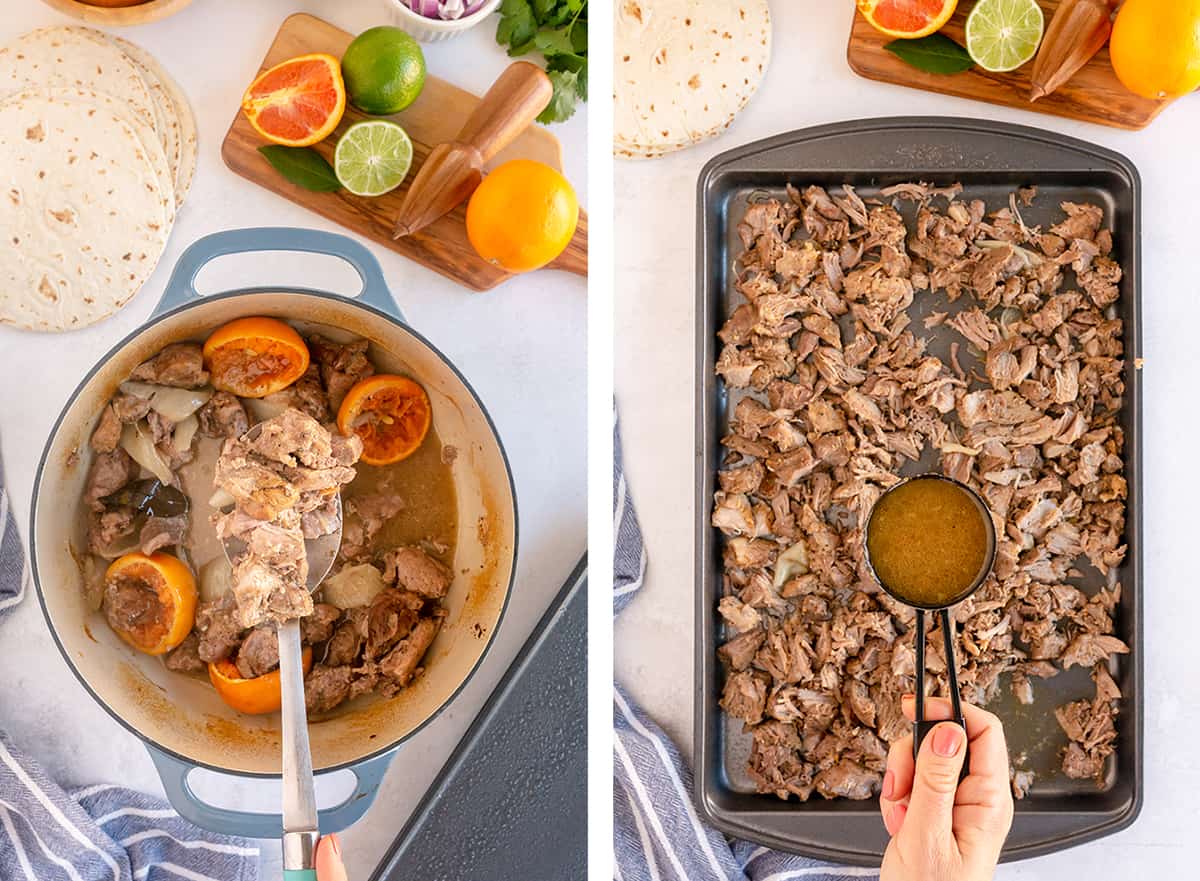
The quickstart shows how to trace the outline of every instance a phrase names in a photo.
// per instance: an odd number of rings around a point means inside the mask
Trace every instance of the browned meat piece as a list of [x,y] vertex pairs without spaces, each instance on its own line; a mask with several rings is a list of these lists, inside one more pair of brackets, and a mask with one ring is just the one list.
[[198,674],[206,672],[208,666],[199,656],[200,637],[194,630],[177,647],[166,654],[164,662],[168,669],[176,672]]
[[399,591],[393,590],[384,590],[371,602],[366,621],[366,658],[377,659],[383,656],[401,639],[407,636],[418,622],[418,609],[414,609],[406,596]]
[[122,393],[117,393],[110,402],[114,414],[122,424],[131,424],[147,416],[150,411],[150,399]]
[[277,416],[261,423],[261,430],[257,437],[247,443],[248,449],[266,461],[293,467],[302,466],[310,468],[328,467],[332,462],[332,438],[329,431],[313,418],[295,409],[289,408]]
[[157,593],[150,585],[138,579],[120,576],[106,580],[103,597],[103,612],[110,626],[117,632],[137,632],[148,637],[146,641],[152,641],[151,637],[162,637],[169,625],[169,610],[159,601]]
[[140,532],[139,541],[141,552],[148,555],[164,548],[183,545],[188,532],[189,524],[187,514],[168,517],[151,516],[147,518]]
[[264,399],[273,403],[277,402],[296,409],[321,423],[331,422],[334,415],[330,412],[328,397],[322,387],[319,366],[313,361],[302,377],[286,389],[268,396]]
[[351,665],[356,663],[362,646],[363,641],[355,624],[350,621],[345,621],[338,625],[327,645],[323,662],[329,666]]
[[93,511],[100,512],[105,511],[105,505],[101,500],[113,494],[136,476],[137,466],[129,455],[120,447],[111,452],[96,454],[91,465],[84,494],[85,500]]
[[384,580],[397,586],[431,599],[440,599],[445,596],[453,579],[453,573],[443,564],[416,547],[400,547],[384,555]]
[[198,655],[206,664],[222,660],[234,654],[240,644],[245,630],[237,619],[236,608],[231,599],[227,597],[220,600],[200,604],[196,612],[195,631],[200,635],[197,650]]
[[216,391],[213,395],[197,412],[200,433],[208,437],[221,438],[236,438],[244,434],[250,426],[244,406],[236,396],[226,391]]
[[185,388],[198,388],[208,383],[209,375],[203,366],[202,346],[198,343],[183,342],[168,345],[160,352],[134,369],[130,375],[130,379],[161,385]]
[[[821,187],[789,188],[787,200],[764,199],[749,207],[737,228],[744,250],[733,256],[734,288],[744,299],[721,329],[716,372],[733,393],[711,521],[722,533],[724,584],[718,608],[731,638],[717,651],[726,667],[725,709],[745,721],[754,740],[747,770],[759,791],[779,795],[867,798],[876,791],[889,744],[911,729],[899,709],[900,695],[916,687],[911,613],[875,591],[863,559],[862,520],[885,488],[906,475],[932,466],[978,489],[989,504],[999,532],[994,577],[956,612],[960,684],[967,700],[985,704],[998,696],[1006,673],[1017,701],[1032,702],[1035,677],[1052,677],[1071,665],[1093,665],[1097,697],[1059,711],[1072,746],[1063,753],[1067,773],[1095,777],[1113,749],[1119,690],[1103,666],[1129,650],[1114,634],[1119,585],[1091,597],[1073,586],[1120,567],[1126,554],[1124,440],[1117,418],[1126,396],[1122,322],[1104,313],[1119,296],[1122,270],[1100,205],[1065,204],[1055,226],[1030,227],[1020,213],[1033,194],[1016,192],[1005,207],[955,199],[958,189],[907,183],[886,188],[881,195],[914,202],[911,213],[848,190],[831,196]],[[946,666],[939,634],[929,637],[928,674],[944,694]],[[1013,776],[1019,794],[1033,779]]]
[[351,670],[350,666],[330,666],[319,664],[313,667],[305,679],[305,696],[306,708],[309,713],[323,713],[331,711],[346,700],[350,696]]
[[423,669],[418,666],[436,636],[441,624],[441,618],[422,618],[413,629],[407,638],[401,640],[391,652],[383,658],[379,665],[380,673],[389,679],[391,683],[400,688],[406,687]]
[[762,630],[755,630],[742,633],[723,644],[719,650],[720,657],[734,670],[745,670],[751,663],[766,637],[766,632]]
[[131,507],[124,506],[91,513],[89,518],[88,547],[90,552],[111,560],[131,549],[132,539],[136,526],[136,513]]
[[330,639],[341,615],[341,610],[336,607],[326,603],[318,603],[314,605],[312,614],[300,620],[301,639],[304,644],[312,644],[324,642]]
[[259,627],[250,631],[239,647],[236,658],[236,666],[241,677],[249,679],[264,675],[279,666],[279,656],[278,641],[275,629]]
[[318,335],[313,335],[308,340],[309,349],[319,365],[331,409],[335,412],[339,409],[346,394],[353,385],[374,373],[374,368],[367,356],[368,340],[359,339],[347,344],[339,344]]
[[1067,647],[1060,659],[1065,670],[1075,665],[1090,667],[1099,662],[1106,661],[1111,654],[1128,654],[1129,649],[1124,642],[1113,636],[1091,633],[1083,633],[1076,637]]
[[879,790],[883,776],[878,772],[869,770],[851,760],[843,760],[819,773],[814,780],[817,791],[826,798],[840,797],[861,800],[873,797]]
[[748,725],[755,725],[762,721],[766,703],[769,679],[761,674],[748,671],[741,671],[730,674],[726,681],[720,704],[725,711],[736,718],[743,720]]
[[90,444],[93,450],[99,453],[111,453],[117,448],[121,437],[122,424],[110,403],[103,410],[96,428],[91,435]]

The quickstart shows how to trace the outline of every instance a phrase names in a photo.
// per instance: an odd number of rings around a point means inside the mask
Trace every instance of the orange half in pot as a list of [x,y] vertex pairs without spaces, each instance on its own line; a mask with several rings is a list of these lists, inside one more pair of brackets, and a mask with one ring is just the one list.
[[282,390],[304,375],[311,359],[305,342],[291,326],[277,319],[262,317],[247,317],[230,322],[216,329],[203,344],[204,365],[211,372],[211,382],[215,388],[246,398],[260,398]]
[[197,598],[195,579],[187,566],[174,556],[160,552],[149,556],[137,552],[124,555],[113,562],[105,572],[106,589],[119,579],[133,582],[140,588],[153,591],[157,599],[157,607],[152,614],[142,614],[125,629],[110,617],[109,622],[115,632],[126,642],[141,652],[152,655],[161,655],[178,646],[192,629]]
[[[281,706],[281,685],[280,672],[278,668],[260,676],[249,679],[242,678],[234,661],[228,658],[208,665],[210,681],[224,702],[239,712],[255,715],[277,712]],[[312,647],[305,647],[302,656],[302,665],[306,675],[312,667]]]
[[364,445],[362,461],[372,465],[385,465],[399,461],[409,456],[419,448],[431,426],[431,405],[422,386],[407,377],[383,374],[369,377],[359,382],[350,389],[338,411],[337,425],[343,435],[358,434]]

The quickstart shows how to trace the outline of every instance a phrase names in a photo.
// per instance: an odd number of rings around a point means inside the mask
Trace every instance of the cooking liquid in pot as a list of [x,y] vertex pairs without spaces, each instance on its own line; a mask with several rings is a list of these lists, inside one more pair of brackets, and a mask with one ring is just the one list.
[[900,598],[922,606],[940,607],[951,604],[971,588],[988,562],[990,540],[986,512],[971,494],[953,482],[936,478],[915,478],[884,494],[875,505],[867,526],[867,547],[870,561],[881,584]]

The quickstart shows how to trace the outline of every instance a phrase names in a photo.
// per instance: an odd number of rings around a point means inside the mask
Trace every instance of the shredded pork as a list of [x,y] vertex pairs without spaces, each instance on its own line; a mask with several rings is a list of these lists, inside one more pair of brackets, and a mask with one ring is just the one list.
[[[1069,777],[1100,777],[1113,748],[1120,695],[1107,666],[1130,649],[1112,633],[1121,591],[1115,572],[1125,557],[1124,435],[1118,419],[1124,393],[1122,322],[1111,314],[1122,276],[1100,206],[1063,202],[1061,220],[1046,230],[1028,226],[1019,212],[1035,195],[1025,189],[994,211],[979,200],[959,200],[960,186],[938,189],[914,182],[887,188],[880,199],[862,199],[849,185],[835,195],[815,186],[751,204],[737,228],[744,249],[736,264],[740,303],[721,329],[717,370],[730,394],[730,421],[711,523],[724,533],[724,593],[718,609],[727,624],[723,709],[744,722],[754,742],[747,769],[760,791],[780,796],[868,798],[878,793],[889,743],[909,732],[898,698],[916,688],[911,613],[880,592],[864,565],[860,525],[883,490],[905,474],[937,469],[968,484],[985,497],[997,525],[998,548],[994,572],[976,595],[957,607],[959,679],[966,700],[985,705],[997,695],[1003,676],[1020,702],[1034,701],[1034,682],[1077,664],[1093,669],[1098,695],[1059,708],[1058,719],[1068,738],[1062,768]],[[946,693],[941,634],[933,631],[926,646],[931,692]],[[1090,567],[1107,577],[1108,586],[1089,596],[1074,585]],[[933,336],[951,340],[946,358],[930,353]],[[1033,783],[1033,774],[1019,770],[1013,784],[1023,794]]]

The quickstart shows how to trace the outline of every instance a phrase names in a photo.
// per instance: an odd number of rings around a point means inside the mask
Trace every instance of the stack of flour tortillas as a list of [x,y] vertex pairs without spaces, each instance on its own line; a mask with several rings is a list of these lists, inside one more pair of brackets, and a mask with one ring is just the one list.
[[766,71],[771,52],[771,24],[767,0],[616,0],[614,30],[614,154],[626,158],[651,158],[695,144],[722,133],[755,93]]
[[0,323],[41,331],[74,330],[102,320],[124,305],[150,276],[165,246],[177,211],[189,190],[196,163],[196,126],[186,95],[151,55],[124,40],[81,26],[37,29],[0,48],[0,314]]

